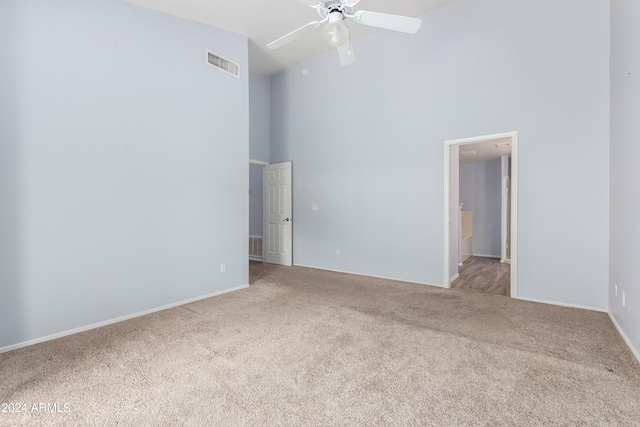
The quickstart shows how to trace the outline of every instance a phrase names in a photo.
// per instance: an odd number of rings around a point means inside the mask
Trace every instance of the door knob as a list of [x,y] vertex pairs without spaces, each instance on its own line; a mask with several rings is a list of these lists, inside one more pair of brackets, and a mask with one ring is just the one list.
[[287,218],[282,221],[287,221],[287,222],[291,221],[291,218]]

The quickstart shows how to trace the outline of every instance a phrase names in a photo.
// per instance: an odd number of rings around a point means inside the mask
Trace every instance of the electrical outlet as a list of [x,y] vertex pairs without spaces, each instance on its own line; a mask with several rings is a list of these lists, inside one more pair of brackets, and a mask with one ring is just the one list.
[[614,284],[614,289],[615,295],[617,298],[618,294],[618,285],[616,284]]
[[339,256],[341,255],[341,251],[340,249],[336,249],[336,255]]
[[311,210],[313,211],[317,211],[318,209],[318,205],[316,204],[312,204],[311,206]]
[[622,306],[625,307],[626,305],[626,298],[625,291],[622,291]]
[[226,263],[221,263],[220,268],[220,272],[222,273],[226,273],[227,269]]

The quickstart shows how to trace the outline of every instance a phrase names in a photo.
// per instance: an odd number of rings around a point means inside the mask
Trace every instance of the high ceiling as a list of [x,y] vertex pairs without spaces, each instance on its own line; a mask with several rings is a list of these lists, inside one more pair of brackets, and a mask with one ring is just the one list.
[[[316,10],[304,4],[306,0],[188,0],[126,0],[131,3],[244,35],[249,38],[249,67],[251,72],[266,75],[270,75],[283,70],[294,64],[314,57],[332,49],[322,41],[320,30],[310,32],[278,50],[272,50],[265,48],[268,43],[306,24],[319,18]],[[363,0],[354,9],[359,10],[367,10],[416,17],[454,0]],[[377,31],[384,31],[350,22],[351,38],[356,40]]]

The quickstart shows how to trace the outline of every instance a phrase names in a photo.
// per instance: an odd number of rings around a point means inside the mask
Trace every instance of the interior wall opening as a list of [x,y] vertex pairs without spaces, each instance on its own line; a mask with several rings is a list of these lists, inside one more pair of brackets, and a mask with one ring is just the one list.
[[473,290],[511,296],[517,296],[517,266],[514,261],[516,252],[517,194],[517,132],[445,141],[445,287]]

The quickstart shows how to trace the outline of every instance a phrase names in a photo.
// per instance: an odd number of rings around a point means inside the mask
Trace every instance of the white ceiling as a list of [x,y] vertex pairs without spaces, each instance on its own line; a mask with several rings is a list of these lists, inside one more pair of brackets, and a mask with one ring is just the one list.
[[484,162],[494,160],[504,156],[511,156],[511,138],[503,138],[475,143],[460,145],[459,149],[460,153],[459,157],[460,163],[467,163]]
[[[304,4],[299,0],[135,0],[126,0],[131,3],[244,35],[249,38],[249,67],[251,72],[266,75],[274,74],[302,61],[314,57],[331,49],[322,39],[319,30],[309,32],[291,43],[277,50],[266,49],[268,43],[298,28],[307,23],[319,19],[316,10]],[[363,0],[354,9],[359,10],[367,10],[416,17],[454,0]],[[354,23],[349,21],[352,40],[356,40],[379,30]]]

